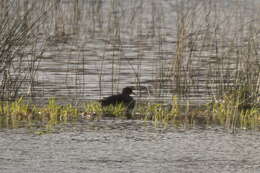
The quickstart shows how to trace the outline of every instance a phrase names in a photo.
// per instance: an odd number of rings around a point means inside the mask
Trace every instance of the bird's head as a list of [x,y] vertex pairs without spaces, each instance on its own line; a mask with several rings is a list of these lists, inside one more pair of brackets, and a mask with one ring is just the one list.
[[127,95],[134,94],[133,89],[132,87],[125,87],[124,89],[123,87],[122,93],[123,95]]

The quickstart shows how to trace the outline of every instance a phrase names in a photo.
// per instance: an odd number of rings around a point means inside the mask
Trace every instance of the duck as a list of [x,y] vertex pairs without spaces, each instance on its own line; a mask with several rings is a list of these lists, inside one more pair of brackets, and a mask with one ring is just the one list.
[[128,113],[134,109],[135,105],[135,100],[129,95],[134,94],[133,89],[132,87],[126,87],[122,89],[122,93],[115,95],[110,96],[105,98],[100,101],[101,102],[101,106],[104,107],[111,106],[109,105],[116,106],[118,104],[123,104],[127,109],[127,113]]

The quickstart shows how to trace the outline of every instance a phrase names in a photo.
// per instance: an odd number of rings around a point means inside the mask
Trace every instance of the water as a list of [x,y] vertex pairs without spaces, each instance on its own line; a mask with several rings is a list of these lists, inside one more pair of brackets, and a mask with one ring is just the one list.
[[[247,32],[257,29],[258,23],[250,23],[259,19],[259,2],[255,0],[243,2],[221,0],[214,6],[213,1],[208,3],[204,1],[186,1],[193,8],[184,7],[190,10],[187,19],[187,28],[181,65],[182,83],[177,88],[175,74],[171,70],[176,68],[177,30],[177,17],[185,1],[153,0],[122,0],[116,8],[112,7],[117,1],[102,1],[101,11],[94,11],[91,1],[81,0],[79,7],[80,13],[79,32],[73,36],[71,29],[74,23],[73,18],[73,6],[70,1],[64,0],[55,17],[50,15],[39,29],[43,38],[48,37],[44,53],[40,57],[40,64],[36,74],[34,86],[25,85],[21,95],[25,93],[33,96],[34,102],[45,103],[49,97],[56,97],[59,103],[81,103],[88,100],[96,100],[113,93],[119,92],[123,87],[140,85],[144,88],[136,93],[135,100],[142,101],[171,102],[172,96],[177,94],[179,88],[188,87],[185,99],[198,103],[207,100],[215,90],[221,82],[229,85],[236,70],[236,54],[241,51],[241,57],[248,57],[243,54],[250,46],[247,41],[255,43],[256,51],[248,60],[250,69],[254,70],[255,65],[259,64],[258,34],[254,33],[251,38]],[[0,173],[6,173],[35,172],[39,173],[60,172],[64,173],[141,172],[179,172],[188,173],[192,172],[241,173],[248,172],[253,173],[260,172],[260,134],[256,132],[249,132],[241,131],[236,134],[231,134],[220,127],[204,128],[199,127],[190,129],[169,127],[165,129],[161,128],[156,128],[150,123],[134,120],[102,120],[100,121],[84,121],[55,127],[54,133],[39,135],[34,134],[36,129],[30,130],[25,128],[13,129],[0,128]],[[64,37],[55,36],[53,20],[57,20],[60,30],[64,29]],[[194,50],[189,47],[194,44]]]
[[[59,6],[58,12],[53,12],[43,23],[39,30],[40,44],[44,49],[44,53],[39,56],[40,62],[33,86],[27,85],[21,95],[25,93],[33,96],[34,102],[46,103],[49,97],[56,97],[59,103],[71,103],[75,104],[90,100],[96,100],[114,93],[120,92],[124,86],[143,86],[136,93],[135,100],[140,101],[148,100],[158,102],[171,103],[172,96],[182,93],[185,97],[184,104],[188,100],[192,103],[204,103],[210,100],[215,93],[216,88],[232,85],[237,68],[237,58],[246,56],[236,54],[244,48],[246,53],[248,44],[246,40],[257,40],[258,36],[250,38],[248,33],[254,25],[257,29],[258,23],[252,23],[252,27],[248,24],[257,20],[259,15],[258,2],[254,0],[239,3],[231,1],[221,0],[215,3],[201,0],[192,1],[146,0],[138,1],[132,0],[112,1],[90,1],[80,0],[78,9],[81,15],[78,23],[79,31],[74,35],[71,28],[75,27],[73,1],[62,0]],[[178,18],[187,13],[186,24],[185,41],[178,38],[179,29]],[[242,61],[250,62],[250,69],[258,68],[259,61],[258,50],[256,47],[256,55]],[[177,60],[178,46],[183,47],[180,57],[180,62]],[[180,80],[177,76],[178,71],[177,62],[180,63]],[[54,30],[54,19],[57,23],[58,31]],[[100,7],[95,6],[95,2],[100,2]],[[177,45],[178,39],[184,42]],[[234,41],[237,50],[232,47]],[[46,44],[43,40],[48,37]],[[248,70],[243,69],[246,73]]]
[[135,120],[104,120],[100,121],[87,121],[61,126],[56,128],[55,133],[40,135],[36,135],[32,133],[27,129],[0,129],[0,173],[7,173],[33,172],[46,173],[52,172],[77,173],[84,173],[88,172],[92,173],[111,172],[115,173],[130,172],[166,172],[181,172],[185,173],[198,172],[224,172],[231,173],[248,172],[255,173],[260,171],[260,137],[259,133],[242,131],[236,134],[231,134],[219,127],[186,129],[182,128],[177,129],[172,127],[164,128],[156,128],[148,122],[144,122]]

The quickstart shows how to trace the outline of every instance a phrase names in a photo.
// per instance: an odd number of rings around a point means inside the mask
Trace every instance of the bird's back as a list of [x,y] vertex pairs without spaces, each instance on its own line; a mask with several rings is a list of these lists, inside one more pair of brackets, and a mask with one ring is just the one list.
[[119,95],[113,95],[109,97],[105,98],[102,101],[101,99],[101,104],[103,107],[106,106],[112,105],[114,106],[121,103],[125,105],[126,106],[130,104],[134,101],[132,97],[127,95],[117,94]]
[[114,105],[118,104],[118,101],[119,103],[121,99],[120,95],[114,95],[110,96],[106,98],[105,98],[101,101],[101,105],[103,106],[107,106],[111,105],[115,106]]

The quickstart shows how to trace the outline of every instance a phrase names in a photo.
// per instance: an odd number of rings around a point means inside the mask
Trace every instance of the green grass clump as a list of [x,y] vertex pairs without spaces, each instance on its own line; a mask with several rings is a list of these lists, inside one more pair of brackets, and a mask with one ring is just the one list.
[[156,126],[158,123],[162,123],[165,125],[170,124],[168,123],[174,122],[176,117],[180,115],[180,106],[179,106],[177,97],[173,97],[172,104],[173,105],[167,105],[167,106],[160,104],[140,104],[135,112],[139,115],[137,116],[139,119],[148,120],[152,120],[155,124]]
[[94,101],[96,102],[89,102],[85,103],[83,107],[84,111],[85,112],[81,113],[82,118],[89,119],[100,119],[103,113],[102,108],[100,104],[101,103]]
[[128,117],[131,115],[128,115],[126,106],[125,106],[122,104],[118,104],[114,106],[113,105],[109,105],[109,106],[103,108],[103,114],[108,116],[123,117]]
[[244,88],[239,89],[241,90],[236,90],[230,91],[225,94],[224,95],[220,101],[212,103],[212,113],[213,121],[218,123],[229,129],[241,128],[246,129],[251,128],[249,129],[254,129],[259,125],[260,117],[260,109],[256,99],[252,97],[254,96],[246,89]]
[[24,103],[23,98],[21,98],[13,102],[2,102],[0,106],[0,113],[1,121],[1,125],[5,127],[18,127],[19,123],[24,121],[31,122],[33,113],[34,110],[35,112],[35,107],[30,107],[28,104]]
[[127,117],[128,118],[130,117],[129,113],[127,111],[127,107],[122,104],[118,104],[114,106],[112,105],[107,106],[102,108],[101,104],[98,102],[88,102],[90,103],[86,103],[84,107],[84,113],[87,119],[100,118],[103,116],[118,117],[123,118]]
[[57,104],[55,99],[53,98],[49,99],[48,104],[45,106],[41,107],[34,105],[25,103],[23,99],[24,98],[19,98],[19,99],[13,102],[1,102],[0,105],[0,118],[1,126],[4,127],[9,127],[14,128],[18,127],[18,125],[22,123],[27,125],[29,126],[33,125],[34,122],[41,122],[42,126],[50,127],[62,122],[66,122],[65,123],[69,120],[73,120],[77,119],[79,114],[79,110],[70,104],[63,106]]
[[76,120],[79,116],[79,110],[75,107],[74,107],[70,104],[63,106],[59,105],[54,98],[50,98],[52,99],[49,99],[48,103],[46,106],[39,108],[38,109],[38,115],[35,116],[39,117],[37,118],[43,122],[47,122],[47,127],[51,127],[61,122],[66,123],[69,121],[67,120]]
[[68,122],[66,121],[75,120],[77,119],[79,114],[79,110],[75,107],[70,104],[68,104],[66,105],[61,108],[60,115],[59,117],[60,121],[64,121],[66,123]]
[[165,125],[167,125],[170,121],[174,119],[174,114],[171,114],[171,112],[166,110],[162,105],[158,104],[154,104],[147,106],[147,112],[145,117],[147,120],[148,116],[151,117],[151,120],[154,121],[155,124],[159,124],[157,123],[161,122]]

